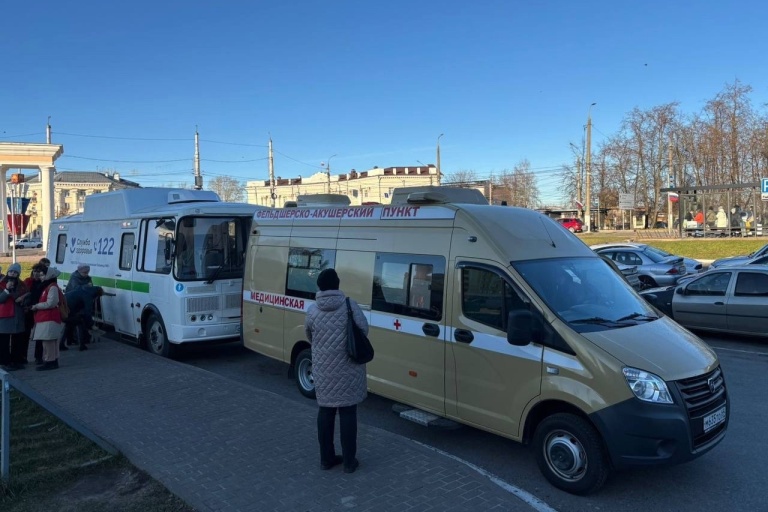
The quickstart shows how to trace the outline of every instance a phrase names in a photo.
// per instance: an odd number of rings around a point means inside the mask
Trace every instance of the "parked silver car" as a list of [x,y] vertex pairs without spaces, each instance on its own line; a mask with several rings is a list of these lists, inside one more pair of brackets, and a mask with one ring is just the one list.
[[760,258],[764,256],[768,256],[768,244],[767,244],[750,254],[727,257],[716,260],[710,264],[710,269],[725,266],[731,266],[754,263],[754,259]]
[[640,293],[646,300],[671,317],[680,324],[688,328],[745,335],[768,336],[768,324],[765,319],[768,308],[768,268],[763,266],[745,265],[714,269],[676,286],[645,290]]
[[644,288],[675,285],[680,277],[687,274],[683,258],[675,256],[661,256],[657,252],[637,247],[614,247],[612,248],[600,248],[595,251],[599,254],[608,257],[620,265],[636,266],[639,278]]
[[[589,247],[597,252],[602,249],[611,248],[628,247],[645,249],[649,252],[654,253],[661,257],[669,257],[674,255],[656,247],[646,244],[630,242],[620,242],[616,243],[597,244]],[[704,265],[699,261],[691,258],[683,257],[682,258],[688,273],[700,273],[704,271]]]

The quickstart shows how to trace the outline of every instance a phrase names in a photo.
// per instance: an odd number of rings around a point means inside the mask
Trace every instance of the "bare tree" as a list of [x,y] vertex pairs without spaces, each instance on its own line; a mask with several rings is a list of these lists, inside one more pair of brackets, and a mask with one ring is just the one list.
[[227,202],[242,202],[245,188],[243,184],[232,177],[224,176],[217,176],[209,182],[208,188],[218,194],[222,201]]
[[462,170],[455,171],[445,176],[443,180],[444,184],[458,184],[475,182],[479,180],[477,173],[473,170],[466,169]]
[[539,204],[539,192],[536,177],[530,170],[530,162],[527,160],[523,160],[515,166],[511,172],[507,170],[502,171],[500,175],[494,179],[494,185],[501,189],[497,192],[494,192],[494,198],[498,200],[506,200],[509,205],[530,208],[536,208]]

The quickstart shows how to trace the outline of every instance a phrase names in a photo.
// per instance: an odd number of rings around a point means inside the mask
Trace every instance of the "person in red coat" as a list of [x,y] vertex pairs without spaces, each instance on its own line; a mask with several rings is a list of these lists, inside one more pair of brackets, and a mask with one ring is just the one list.
[[65,299],[57,284],[57,279],[60,274],[59,270],[55,268],[49,268],[42,282],[43,290],[37,303],[30,308],[34,313],[34,325],[32,339],[41,341],[43,346],[43,365],[38,367],[37,370],[52,370],[58,368],[59,348],[58,341],[62,333],[63,325],[59,306],[59,302]]

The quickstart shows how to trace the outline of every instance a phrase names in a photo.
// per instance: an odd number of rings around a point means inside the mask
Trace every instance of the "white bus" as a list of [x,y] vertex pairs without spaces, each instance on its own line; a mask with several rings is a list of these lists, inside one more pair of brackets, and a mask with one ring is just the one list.
[[253,216],[258,206],[241,203],[223,203],[215,192],[164,188],[140,188],[91,195],[85,198],[84,212],[55,220],[51,226],[47,251],[49,259],[61,271],[60,284],[65,285],[79,265],[89,265],[93,284],[114,295],[101,298],[101,323],[159,355],[169,357],[178,344],[239,339],[241,327],[241,298],[246,246]]

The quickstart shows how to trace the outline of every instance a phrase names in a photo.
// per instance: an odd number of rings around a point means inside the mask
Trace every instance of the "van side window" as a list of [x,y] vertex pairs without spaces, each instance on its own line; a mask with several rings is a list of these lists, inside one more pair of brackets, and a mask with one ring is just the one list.
[[66,255],[67,235],[65,234],[59,234],[57,238],[55,260],[55,262],[59,264],[63,263]]
[[132,262],[134,251],[134,241],[135,237],[134,233],[124,233],[121,238],[120,256],[119,267],[122,270],[130,270],[132,267]]
[[286,295],[314,300],[317,290],[317,278],[322,270],[335,267],[335,250],[329,249],[303,248],[291,248],[289,252],[286,285]]
[[497,273],[489,270],[469,267],[461,269],[462,297],[462,312],[467,318],[495,328],[502,331],[506,331],[506,323],[509,312],[520,309],[529,310],[529,304],[523,300],[516,290]]
[[373,285],[372,306],[373,310],[439,321],[442,317],[445,268],[445,261],[443,257],[435,256],[383,253],[377,253]]

